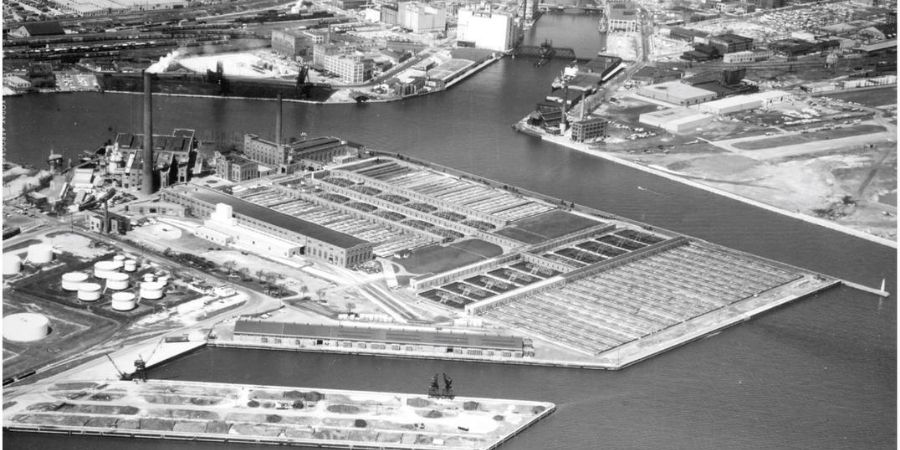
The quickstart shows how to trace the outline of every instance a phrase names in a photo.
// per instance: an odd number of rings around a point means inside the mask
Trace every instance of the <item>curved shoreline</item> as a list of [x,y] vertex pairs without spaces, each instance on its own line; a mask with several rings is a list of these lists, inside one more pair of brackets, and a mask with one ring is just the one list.
[[897,249],[897,242],[869,234],[840,224],[803,214],[793,212],[756,200],[726,191],[722,189],[687,179],[676,172],[661,167],[641,164],[616,156],[612,153],[591,149],[570,141],[564,137],[551,136],[544,134],[541,139],[570,149],[578,151],[638,170],[646,172],[699,189],[770,211],[779,214],[846,234],[878,244]]

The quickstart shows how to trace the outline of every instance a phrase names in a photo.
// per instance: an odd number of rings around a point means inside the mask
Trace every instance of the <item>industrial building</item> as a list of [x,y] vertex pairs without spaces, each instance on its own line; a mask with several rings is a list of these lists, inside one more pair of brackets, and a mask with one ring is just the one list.
[[313,60],[314,64],[319,65],[326,71],[338,75],[343,82],[349,84],[358,83],[362,83],[373,77],[374,62],[372,59],[355,53],[355,48],[349,47],[343,47],[333,44],[316,44],[313,49]]
[[19,27],[12,30],[7,33],[12,37],[25,38],[29,37],[46,36],[63,35],[65,32],[58,21],[49,22],[27,23]]
[[240,182],[261,177],[260,164],[234,152],[224,154],[217,151],[214,157],[215,172],[218,177],[234,182]]
[[110,212],[90,212],[88,216],[88,226],[91,231],[99,233],[115,233],[123,235],[127,233],[131,228],[130,219],[126,216]]
[[[194,137],[195,131],[187,129],[175,129],[171,135],[162,135],[154,134],[151,141],[153,150],[152,155],[153,161],[148,164],[154,190],[167,187],[175,183],[184,183],[191,179],[197,160],[197,142]],[[118,133],[113,144],[106,146],[106,175],[116,181],[123,188],[129,190],[137,190],[142,188],[144,173],[144,134]]]
[[696,109],[700,111],[718,115],[725,115],[760,108],[767,108],[776,103],[781,103],[789,100],[793,97],[788,92],[777,90],[773,90],[758,93],[728,97],[696,105]]
[[[312,259],[345,267],[352,267],[372,259],[372,243],[332,229],[249,202],[217,190],[195,185],[188,186],[176,186],[161,193],[161,200],[185,206],[188,213],[194,216],[211,218],[220,203],[226,205],[233,211],[234,226],[245,227],[262,233],[273,239],[259,244],[269,246],[274,242],[280,243],[287,242],[296,247],[296,251],[290,254],[304,255]],[[262,252],[271,253],[267,248],[258,248]],[[210,229],[221,232],[221,229]],[[249,246],[255,245],[250,241]]]
[[460,46],[469,46],[497,51],[506,51],[512,48],[516,39],[516,28],[513,15],[506,13],[487,10],[479,10],[468,8],[460,8],[458,13],[457,40]]
[[741,51],[752,50],[753,46],[753,39],[745,37],[732,33],[727,33],[710,37],[709,44],[718,50],[720,54],[732,53]]
[[296,348],[313,348],[355,352],[367,352],[418,355],[485,357],[520,358],[533,355],[533,350],[521,337],[408,328],[384,328],[261,321],[242,318],[235,323],[234,340],[243,344],[279,345]]
[[294,30],[272,30],[271,45],[274,52],[280,55],[293,59],[299,57],[303,58],[311,56],[312,48],[315,43],[312,37],[307,32]]
[[441,32],[445,30],[446,26],[446,11],[442,8],[437,8],[429,5],[416,2],[401,2],[397,4],[398,10],[398,25],[415,33]]
[[706,124],[712,121],[713,116],[687,108],[674,108],[641,114],[639,120],[641,123],[663,129],[672,133],[679,134],[691,132],[697,128]]
[[723,62],[726,63],[736,64],[741,63],[749,63],[763,61],[767,60],[773,56],[771,50],[757,49],[755,50],[749,50],[736,52],[726,53],[723,56]]
[[638,91],[639,95],[650,98],[681,106],[687,106],[701,103],[712,100],[716,98],[716,93],[707,90],[694,87],[679,81],[672,81],[641,87]]
[[572,123],[571,140],[577,142],[581,142],[607,136],[608,120],[599,117],[595,117],[576,121]]
[[608,32],[637,32],[639,28],[640,18],[637,8],[630,2],[620,2],[618,3],[609,3],[607,6],[606,16],[608,21]]
[[[275,173],[288,174],[309,167],[318,168],[333,161],[335,157],[358,155],[358,149],[337,138],[331,137],[322,137],[310,139],[295,140],[285,144],[277,145],[273,141],[265,140],[254,134],[245,134],[244,139],[244,156],[248,159],[269,166]],[[251,169],[247,168],[249,176]],[[258,176],[265,176],[261,172]],[[227,166],[222,169],[227,170]]]

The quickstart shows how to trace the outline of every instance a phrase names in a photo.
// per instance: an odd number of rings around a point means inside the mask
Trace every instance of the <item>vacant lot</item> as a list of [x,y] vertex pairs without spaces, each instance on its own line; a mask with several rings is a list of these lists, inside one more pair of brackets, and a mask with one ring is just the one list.
[[471,264],[475,262],[502,254],[502,250],[499,246],[477,239],[472,239],[445,246],[435,245],[418,249],[407,259],[395,259],[394,261],[404,267],[408,272],[417,274],[438,273]]
[[885,127],[874,125],[857,125],[857,126],[810,132],[809,133],[775,137],[750,141],[734,143],[733,147],[745,150],[756,150],[780,147],[801,144],[829,139],[836,139],[860,135],[870,134],[885,131]]
[[843,92],[828,94],[827,97],[861,104],[867,106],[873,107],[891,104],[895,104],[897,96],[897,87],[891,87],[876,89],[871,89]]

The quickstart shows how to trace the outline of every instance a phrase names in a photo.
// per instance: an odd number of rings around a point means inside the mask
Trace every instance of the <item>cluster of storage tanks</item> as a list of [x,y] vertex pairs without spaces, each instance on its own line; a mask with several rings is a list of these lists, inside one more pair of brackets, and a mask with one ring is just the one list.
[[[117,255],[111,260],[105,260],[96,262],[93,267],[93,276],[104,283],[106,291],[112,291],[112,308],[119,311],[127,311],[135,308],[138,298],[134,293],[125,291],[131,287],[131,278],[130,273],[136,272],[139,266],[135,259],[130,259],[123,255]],[[64,290],[77,292],[78,299],[85,302],[94,302],[100,299],[104,290],[104,286],[97,282],[88,282],[89,275],[84,272],[75,272],[63,273],[61,285]],[[152,274],[146,274],[138,286],[140,299],[156,300],[162,298],[169,277],[163,276],[158,279]]]
[[[26,256],[27,262],[34,265],[42,265],[52,262],[54,257],[53,247],[50,244],[40,243],[28,246]],[[18,255],[10,253],[3,254],[3,276],[10,276],[18,274],[22,269],[22,259]]]

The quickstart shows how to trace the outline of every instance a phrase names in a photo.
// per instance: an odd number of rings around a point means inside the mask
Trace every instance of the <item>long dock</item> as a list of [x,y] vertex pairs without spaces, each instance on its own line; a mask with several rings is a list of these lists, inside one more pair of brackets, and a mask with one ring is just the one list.
[[546,402],[465,397],[437,398],[415,394],[177,381],[152,380],[145,383],[76,381],[45,383],[26,393],[5,399],[4,429],[12,431],[180,440],[288,445],[309,445],[334,448],[384,449],[493,449],[552,413],[556,406]]

